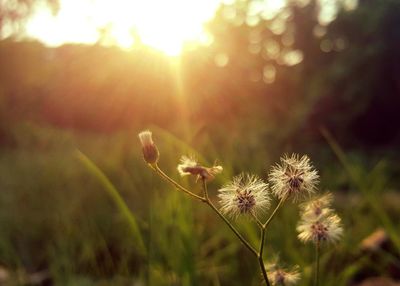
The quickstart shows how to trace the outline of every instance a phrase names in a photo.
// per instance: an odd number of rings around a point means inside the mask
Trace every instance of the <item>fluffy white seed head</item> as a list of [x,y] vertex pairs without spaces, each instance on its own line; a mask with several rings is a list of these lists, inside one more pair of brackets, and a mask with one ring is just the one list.
[[148,130],[139,133],[138,136],[142,146],[142,150],[144,159],[147,163],[151,164],[155,164],[158,162],[159,156],[159,152],[157,148],[152,139],[152,132]]
[[333,200],[333,195],[329,192],[312,200],[308,202],[304,203],[300,205],[301,213],[301,218],[304,220],[317,220],[321,218],[321,217],[325,217],[333,213],[333,209],[331,209],[331,205]]
[[191,175],[190,168],[194,168],[194,167],[198,166],[198,164],[196,158],[193,156],[189,156],[183,155],[180,159],[180,164],[178,164],[177,169],[180,175],[183,176]]
[[179,173],[181,176],[194,175],[199,179],[199,178],[207,180],[212,180],[215,176],[216,175],[222,172],[223,168],[222,166],[218,166],[206,167],[199,165],[195,157],[193,156],[189,156],[183,155],[180,160],[180,164],[178,164],[177,169]]
[[315,192],[319,177],[317,172],[313,167],[308,156],[304,155],[301,157],[293,153],[290,157],[286,155],[281,158],[281,162],[273,167],[269,175],[269,181],[271,185],[272,192],[280,199],[285,198],[292,198],[294,202],[302,198]]
[[340,217],[335,214],[328,215],[330,216],[321,217],[317,220],[303,219],[300,222],[297,227],[297,231],[299,232],[298,237],[303,243],[310,242],[317,243],[325,241],[327,242],[334,243],[338,241],[342,237],[343,233],[343,229],[341,225],[341,221]]
[[233,180],[220,189],[218,197],[220,198],[221,210],[224,214],[228,214],[234,217],[245,214],[256,214],[265,212],[269,208],[270,200],[268,189],[268,184],[263,181],[254,175],[245,174],[241,174],[233,178]]
[[278,267],[277,265],[273,265],[271,266],[267,266],[267,270],[269,278],[271,281],[272,285],[280,285],[278,286],[284,285],[286,286],[295,285],[299,282],[300,278],[300,274],[298,268],[300,267],[296,266],[294,267],[290,270]]

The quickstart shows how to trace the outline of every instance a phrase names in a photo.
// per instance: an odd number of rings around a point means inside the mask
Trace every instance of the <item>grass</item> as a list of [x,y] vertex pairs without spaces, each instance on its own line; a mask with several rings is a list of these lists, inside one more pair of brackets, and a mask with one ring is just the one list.
[[[198,285],[259,285],[261,279],[256,261],[238,242],[226,226],[205,207],[171,188],[146,167],[142,159],[136,130],[106,136],[68,131],[27,124],[13,130],[16,143],[14,147],[3,147],[0,151],[0,265],[10,274],[9,285],[34,284],[31,280],[32,273],[45,272],[54,285]],[[386,190],[390,179],[382,162],[370,171],[346,155],[330,137],[330,158],[337,154],[340,160],[332,161],[324,168],[324,162],[312,157],[317,166],[321,166],[323,186],[334,192],[336,196],[335,206],[344,223],[345,236],[342,242],[333,248],[323,248],[321,252],[321,285],[346,285],[364,275],[390,275],[388,265],[399,263],[398,251],[380,252],[372,259],[358,248],[361,241],[378,227],[385,227],[394,243],[398,240],[399,210],[394,202],[399,200],[398,194]],[[254,139],[257,145],[246,146],[246,138],[233,144],[206,134],[182,140],[168,131],[152,128],[160,151],[162,168],[179,180],[175,170],[179,155],[198,151],[200,158],[211,164],[216,158],[225,167],[224,174],[210,184],[210,195],[215,199],[217,188],[233,175],[243,170],[253,171],[265,178],[267,166],[280,155],[280,151],[268,152],[262,141]],[[267,235],[266,253],[271,257],[278,255],[282,261],[300,266],[303,278],[300,285],[308,285],[312,279],[313,250],[311,245],[302,245],[296,238],[295,228],[298,218],[297,205],[289,204],[281,210]],[[253,245],[257,245],[258,227],[242,219],[235,223]],[[191,180],[184,179],[183,184],[196,192],[201,188]],[[357,182],[364,178],[366,183],[361,186]],[[76,148],[82,151],[77,157]],[[352,177],[356,172],[358,180]]]

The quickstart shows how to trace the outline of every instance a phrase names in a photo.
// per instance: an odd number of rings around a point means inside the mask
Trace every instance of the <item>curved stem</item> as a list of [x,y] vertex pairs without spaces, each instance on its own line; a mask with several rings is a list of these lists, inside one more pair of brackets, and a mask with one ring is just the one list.
[[150,167],[164,179],[173,185],[179,190],[180,190],[189,195],[201,201],[205,202],[205,198],[204,198],[193,193],[188,190],[175,181],[167,175],[159,168],[157,164],[153,165],[150,165]]
[[[208,196],[207,184],[205,179],[202,180],[203,186],[204,197],[199,196],[191,192],[176,182],[166,174],[159,168],[157,164],[153,165],[148,165],[165,180],[169,182],[179,190],[199,200],[208,204],[211,208],[227,225],[234,233],[238,238],[255,256],[259,257],[258,253],[255,249],[236,229],[222,213],[217,209]],[[268,286],[269,286],[268,280],[266,280]]]
[[268,219],[262,226],[263,230],[264,228],[265,230],[274,217],[279,209],[285,201],[286,199],[286,197],[283,197],[279,202],[275,209],[274,210],[271,215]]
[[252,215],[255,219],[261,230],[261,236],[260,249],[258,253],[257,252],[242,236],[225,217],[213,204],[209,198],[208,195],[206,180],[203,179],[203,186],[204,194],[206,201],[207,204],[220,216],[236,235],[241,241],[251,252],[257,256],[260,267],[262,273],[267,286],[271,286],[270,285],[268,277],[263,260],[263,249],[265,237],[265,229],[262,224],[254,213]]
[[259,249],[258,260],[263,276],[267,286],[271,286],[270,285],[267,273],[263,260],[263,252],[265,236],[265,229],[266,228],[260,227],[261,233],[260,247]]
[[317,240],[316,245],[316,265],[315,270],[314,285],[317,286],[318,286],[319,282],[319,252],[320,244],[319,240]]
[[209,198],[208,195],[207,185],[205,180],[203,178],[203,188],[205,195],[205,201],[213,210],[227,225],[234,233],[243,244],[256,256],[258,256],[258,254],[254,247],[250,245],[250,244],[236,229],[229,221],[215,206]]

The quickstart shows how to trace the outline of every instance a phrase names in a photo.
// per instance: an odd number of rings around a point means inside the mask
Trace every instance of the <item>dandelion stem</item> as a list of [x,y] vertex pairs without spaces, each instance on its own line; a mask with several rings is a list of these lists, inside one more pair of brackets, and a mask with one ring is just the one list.
[[320,242],[321,241],[317,240],[316,245],[316,261],[315,274],[314,272],[315,277],[314,281],[314,285],[317,286],[319,285],[319,254]]
[[270,285],[269,281],[265,267],[263,260],[263,253],[265,237],[265,232],[267,227],[274,217],[279,209],[282,205],[286,199],[286,196],[281,199],[276,207],[268,219],[264,224],[260,223],[259,222],[257,218],[257,222],[260,226],[261,234],[260,246],[258,255],[258,259],[259,263],[262,273],[267,285],[269,286]]
[[205,198],[204,198],[193,193],[188,190],[175,181],[167,175],[159,168],[157,164],[151,165],[149,163],[149,166],[165,180],[172,184],[173,185],[179,190],[180,190],[189,195],[199,200],[204,202],[206,201]]
[[252,212],[251,214],[252,216],[255,220],[259,227],[262,228],[263,226],[262,222],[261,222],[255,214],[255,213]]
[[286,196],[281,199],[276,207],[269,218],[268,219],[262,226],[263,230],[264,228],[265,230],[274,217],[279,209],[282,205],[286,199]]
[[233,226],[225,217],[222,213],[219,212],[219,211],[209,199],[206,203],[217,213],[220,218],[224,220],[224,221],[228,226],[235,234],[244,245],[256,256],[258,255],[257,252],[247,241]]
[[203,177],[202,181],[203,185],[202,184],[203,188],[204,198],[207,200],[205,201],[210,201],[209,199],[208,192],[207,183],[205,179]]
[[231,223],[215,206],[209,198],[208,193],[206,180],[202,178],[203,188],[203,192],[204,198],[191,192],[182,186],[171,178],[160,169],[157,164],[149,164],[150,167],[165,180],[174,186],[179,190],[209,205],[214,212],[222,219],[233,232],[237,237],[258,259],[261,270],[267,286],[270,286],[269,280],[267,274],[263,260],[263,251],[265,236],[265,231],[266,227],[272,219],[275,214],[281,205],[283,203],[284,199],[281,200],[269,219],[267,221],[265,224],[262,224],[258,218],[253,214],[253,216],[260,227],[261,233],[261,237],[260,248],[259,252],[241,235]]
[[256,256],[258,255],[257,251],[250,244],[235,228],[225,217],[214,205],[210,199],[209,200],[208,194],[206,180],[203,179],[203,187],[204,197],[199,196],[191,192],[176,182],[166,174],[159,168],[157,164],[153,165],[148,165],[165,180],[172,184],[174,186],[179,190],[180,190],[189,195],[203,202],[207,203],[228,226],[235,234],[244,245]]
[[243,244],[256,256],[258,256],[258,254],[254,247],[250,245],[250,244],[236,229],[229,221],[215,206],[209,198],[208,195],[207,185],[206,180],[202,179],[203,184],[203,188],[205,195],[205,201],[213,210],[228,226],[234,233]]
[[263,254],[265,235],[265,228],[261,226],[260,228],[261,232],[261,236],[260,245],[258,256],[258,260],[263,276],[265,281],[268,286],[270,286],[270,285],[267,273],[263,260]]

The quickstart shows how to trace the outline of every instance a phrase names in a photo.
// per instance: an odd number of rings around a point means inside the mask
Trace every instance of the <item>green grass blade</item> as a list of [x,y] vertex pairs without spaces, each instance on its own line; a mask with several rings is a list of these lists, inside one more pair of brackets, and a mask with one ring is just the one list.
[[364,197],[368,203],[371,208],[375,213],[382,223],[389,235],[397,249],[400,251],[400,238],[397,232],[395,224],[391,220],[383,208],[377,203],[377,199],[375,195],[364,182],[363,178],[356,172],[350,163],[349,163],[345,153],[330,133],[325,128],[321,128],[321,132],[324,137],[327,141],[333,151],[348,174],[353,184],[363,193]]
[[128,223],[132,232],[133,237],[137,243],[139,252],[145,256],[147,252],[145,246],[143,238],[139,229],[137,221],[135,217],[128,207],[116,188],[102,171],[84,154],[78,150],[77,150],[76,154],[80,162],[97,178],[109,195],[121,213]]

